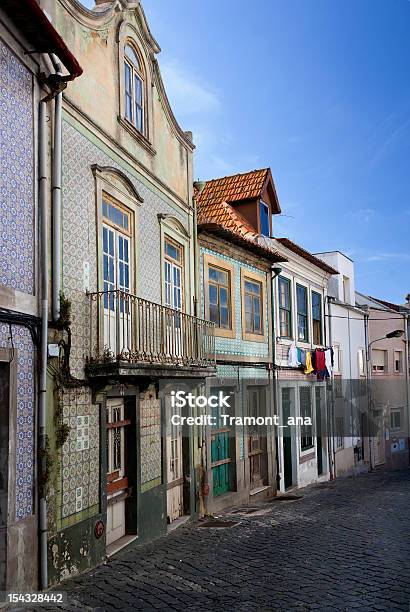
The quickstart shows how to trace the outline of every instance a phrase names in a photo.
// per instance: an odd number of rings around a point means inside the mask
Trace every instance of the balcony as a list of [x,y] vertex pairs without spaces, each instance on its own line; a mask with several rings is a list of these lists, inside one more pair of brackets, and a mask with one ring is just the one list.
[[203,376],[215,372],[215,351],[214,324],[210,322],[138,297],[120,290],[104,292],[89,293],[91,321],[97,321],[97,325],[92,325],[90,354],[87,359],[89,376],[94,377],[106,376],[115,374],[119,376],[146,375],[154,370],[162,377],[187,376],[192,377]]

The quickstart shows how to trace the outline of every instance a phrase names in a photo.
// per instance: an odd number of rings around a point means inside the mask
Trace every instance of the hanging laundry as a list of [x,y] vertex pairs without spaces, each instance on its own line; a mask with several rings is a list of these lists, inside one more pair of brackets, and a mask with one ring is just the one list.
[[317,380],[322,382],[325,378],[327,374],[325,358],[325,351],[321,349],[316,349],[315,353],[316,361]]
[[298,357],[301,365],[304,369],[306,366],[306,350],[304,349],[298,349]]
[[306,374],[310,374],[315,371],[312,365],[312,358],[311,353],[312,352],[308,351],[306,353],[306,367],[304,373]]
[[329,348],[325,350],[325,364],[329,379],[330,377],[331,379],[333,372],[333,348]]
[[296,346],[294,346],[294,345],[290,347],[288,355],[288,366],[291,367],[297,367],[301,364],[300,363],[298,359],[298,354]]

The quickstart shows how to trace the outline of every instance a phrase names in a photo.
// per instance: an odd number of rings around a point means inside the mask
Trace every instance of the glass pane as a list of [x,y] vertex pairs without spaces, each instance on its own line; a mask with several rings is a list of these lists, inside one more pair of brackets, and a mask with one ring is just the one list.
[[228,286],[228,273],[223,271],[219,271],[218,277],[219,283],[223,285]]
[[126,94],[125,103],[125,112],[126,118],[130,121],[132,121],[132,98],[130,95]]
[[297,307],[298,313],[305,315],[307,314],[307,295],[306,288],[301,286],[297,286]]
[[209,313],[210,319],[210,321],[216,323],[218,326],[219,324],[219,313],[217,305],[215,304],[210,303]]
[[142,108],[137,105],[136,106],[136,120],[135,125],[139,132],[140,131],[142,134],[143,130],[143,117]]
[[261,321],[260,316],[259,314],[255,314],[254,317],[254,328],[255,332],[260,332],[261,330]]
[[124,50],[124,54],[139,71],[141,71],[141,67],[139,59],[134,49],[131,45],[126,45]]
[[220,303],[221,307],[227,307],[228,303],[228,292],[226,288],[224,287],[220,287],[220,291],[219,293],[220,299]]
[[129,284],[129,266],[127,265],[124,266],[125,273],[125,277],[124,288],[127,290],[129,290],[130,285]]
[[260,314],[260,299],[258,298],[254,298],[253,303],[254,308],[254,312],[257,314]]
[[120,287],[123,287],[124,283],[124,266],[123,262],[120,261],[119,264],[119,283]]
[[217,305],[218,303],[218,291],[216,286],[211,284],[209,286],[209,303],[212,305]]
[[135,101],[138,106],[142,107],[142,82],[140,78],[136,75],[135,76]]
[[103,252],[107,253],[108,249],[108,232],[106,227],[104,227],[103,230]]
[[246,312],[245,315],[245,328],[247,332],[251,332],[253,331],[252,322],[252,315],[250,312]]
[[123,238],[121,237],[119,237],[119,257],[122,261],[123,259]]
[[106,203],[103,199],[102,208],[102,210],[103,216],[107,217],[108,211],[107,201]]
[[224,307],[220,307],[220,327],[227,328],[229,327],[229,313],[228,308]]
[[218,270],[212,267],[209,267],[209,279],[211,280],[218,281]]
[[245,312],[248,313],[252,313],[252,297],[248,295],[246,295],[245,298]]
[[179,250],[174,244],[167,241],[165,243],[165,251],[168,256],[178,261],[180,260],[180,254]]
[[266,204],[261,201],[260,204],[260,230],[261,234],[265,236],[269,236],[270,234],[269,221],[269,208]]
[[128,262],[129,260],[128,250],[129,246],[129,241],[125,238],[123,239],[124,245],[124,261]]

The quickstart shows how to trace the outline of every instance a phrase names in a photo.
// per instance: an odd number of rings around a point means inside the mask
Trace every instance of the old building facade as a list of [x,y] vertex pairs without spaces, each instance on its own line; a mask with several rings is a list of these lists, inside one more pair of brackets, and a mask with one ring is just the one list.
[[[317,373],[314,359],[317,352],[323,353],[324,349],[331,350],[327,340],[324,311],[329,279],[338,273],[335,269],[288,239],[278,238],[272,241],[287,261],[277,270],[273,281],[276,307],[274,314],[275,338],[275,364],[278,413],[283,427],[278,433],[278,473],[279,487],[282,492],[329,478],[331,471],[329,429],[329,398],[327,390],[327,373],[322,376]],[[288,422],[296,424],[288,427]]]
[[207,392],[210,396],[220,390],[231,398],[227,415],[241,419],[238,426],[223,421],[223,415],[214,410],[215,423],[205,431],[204,476],[204,507],[206,512],[213,512],[236,503],[248,503],[273,494],[276,490],[276,467],[275,426],[245,424],[244,417],[268,417],[275,414],[272,361],[272,304],[271,267],[282,259],[274,249],[260,243],[261,234],[271,235],[271,216],[280,210],[270,170],[266,169],[205,182],[197,196],[202,316],[215,322],[217,377],[207,380]]
[[[0,104],[1,108],[0,131],[1,198],[0,205],[0,518],[0,591],[22,591],[35,590],[44,583],[42,569],[46,551],[37,534],[43,525],[42,452],[45,448],[44,423],[45,362],[47,351],[47,275],[44,267],[47,245],[44,239],[47,222],[46,208],[51,198],[50,179],[52,153],[50,143],[54,136],[53,123],[46,120],[53,114],[54,99],[65,85],[81,73],[80,66],[38,5],[28,0],[22,0],[17,11],[15,3],[6,0],[0,7]],[[55,74],[53,60],[64,64],[59,75]]]
[[325,307],[329,344],[333,346],[334,356],[333,381],[330,391],[331,395],[330,423],[333,431],[331,452],[335,477],[353,473],[369,467],[369,431],[366,357],[367,353],[367,312],[356,305],[355,292],[355,263],[347,256],[339,252],[317,253],[318,257],[339,271],[338,276],[332,276],[328,284],[328,293]]
[[59,356],[49,360],[48,399],[48,430],[51,452],[55,459],[49,482],[48,513],[48,535],[50,584],[98,563],[132,541],[143,542],[166,533],[168,524],[184,515],[195,515],[198,509],[200,451],[194,437],[184,440],[180,431],[167,431],[169,403],[166,399],[175,379],[200,378],[213,373],[213,325],[197,318],[194,258],[194,224],[192,200],[192,138],[178,126],[166,96],[156,58],[160,48],[151,33],[140,2],[100,2],[90,11],[73,0],[43,3],[60,33],[65,37],[84,68],[84,77],[63,96],[62,137],[61,231],[57,233],[55,249],[64,253],[60,266],[54,262],[53,293],[54,325],[48,341]]

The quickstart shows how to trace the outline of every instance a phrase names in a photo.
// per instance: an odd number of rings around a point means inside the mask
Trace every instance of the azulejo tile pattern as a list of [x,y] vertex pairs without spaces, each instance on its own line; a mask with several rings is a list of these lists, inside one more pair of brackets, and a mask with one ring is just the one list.
[[[150,483],[156,486],[158,480],[161,476],[161,405],[159,399],[144,399],[140,401],[141,451],[141,481],[142,485]],[[145,489],[150,488],[147,485]]]
[[62,462],[60,490],[61,498],[61,520],[99,503],[99,472],[100,468],[99,451],[99,410],[97,405],[92,404],[91,393],[89,389],[85,387],[61,390],[63,407],[63,420],[70,428],[69,436],[62,449]]
[[[221,253],[216,252],[204,247],[200,247],[200,284],[202,311],[202,316],[206,318],[204,308],[205,301],[204,290],[204,254],[209,254],[227,262],[234,266],[234,276],[233,280],[234,284],[235,308],[236,338],[229,338],[215,337],[216,353],[244,356],[243,355],[254,357],[266,357],[269,353],[269,348],[268,343],[246,341],[242,339],[241,304],[241,269],[257,273],[261,271],[256,268],[247,265]],[[265,294],[264,312],[265,314],[264,329],[268,330],[267,303]]]
[[126,174],[144,201],[138,209],[139,226],[136,228],[137,294],[141,297],[154,302],[161,302],[160,274],[152,274],[152,270],[160,270],[161,254],[160,227],[157,215],[161,213],[175,215],[186,227],[188,224],[187,215],[177,213],[171,205],[147,187],[96,146],[92,140],[87,138],[66,121],[63,121],[63,202],[62,223],[64,256],[63,265],[63,290],[72,303],[72,342],[71,363],[73,376],[83,377],[84,358],[89,352],[91,339],[90,335],[91,325],[96,326],[96,317],[91,318],[89,300],[84,289],[84,261],[89,263],[90,292],[97,290],[97,240],[95,182],[91,167],[95,164],[116,168]]
[[34,197],[33,124],[33,92],[32,75],[4,43],[0,40],[0,285],[31,294],[34,292]]
[[34,363],[35,357],[35,350],[29,330],[21,326],[15,325],[0,324],[0,347],[12,350],[12,359],[18,360],[17,371],[17,392],[16,471],[16,520],[20,520],[33,513],[33,489],[34,467],[34,407],[35,373]]

